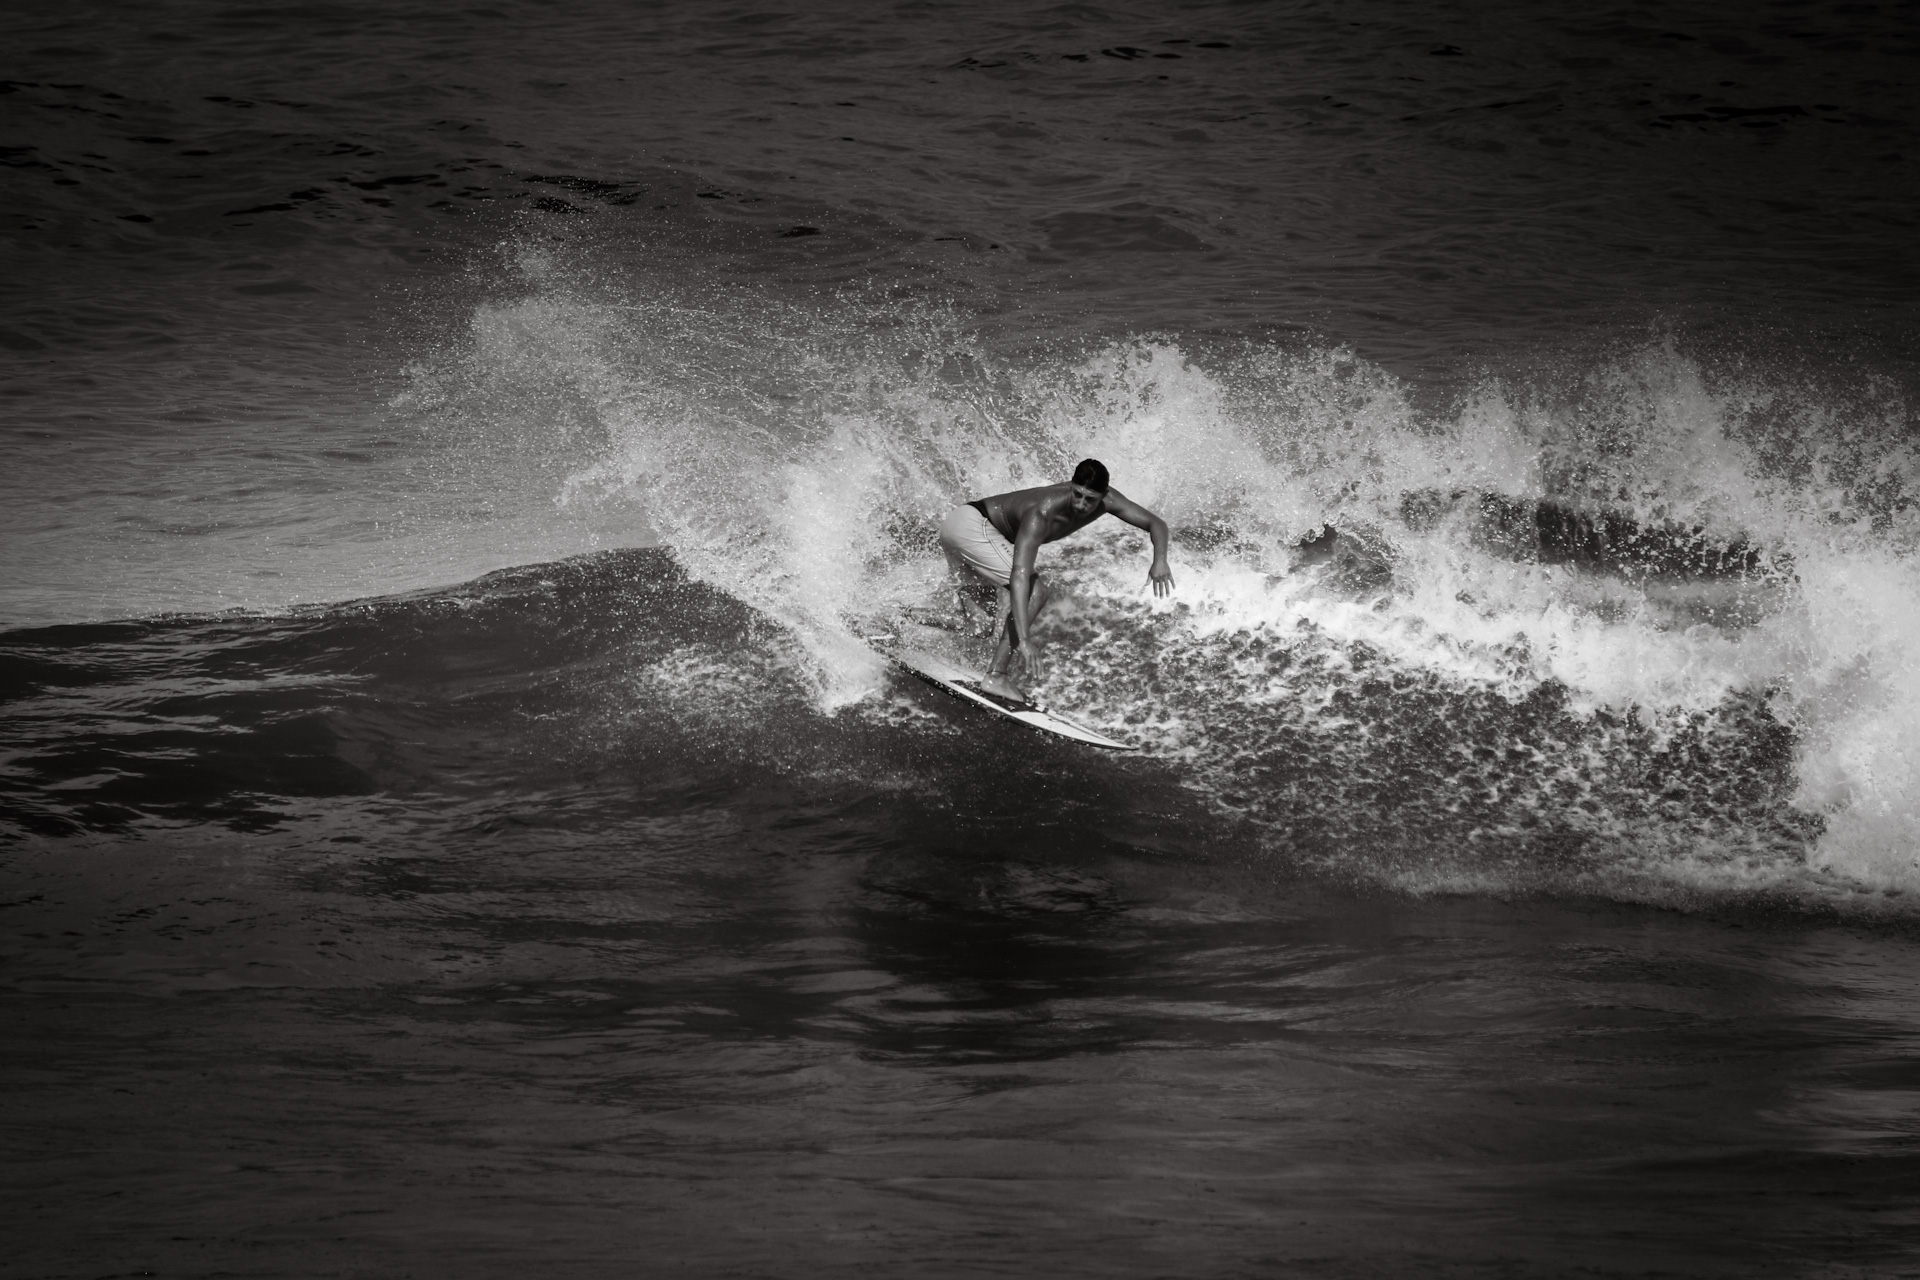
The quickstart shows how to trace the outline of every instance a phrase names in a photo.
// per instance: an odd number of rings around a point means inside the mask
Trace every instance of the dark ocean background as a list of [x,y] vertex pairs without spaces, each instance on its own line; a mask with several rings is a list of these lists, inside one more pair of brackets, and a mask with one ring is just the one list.
[[[0,1276],[1884,1276],[1920,1274],[1920,6],[1913,3],[876,5],[76,3],[0,13]],[[892,671],[866,640],[945,607],[935,522],[962,499],[1060,479],[1087,454],[1173,526],[1174,597],[1146,590],[1146,539],[1112,520],[1047,550],[1046,698],[1142,751],[1111,756],[992,719]]]

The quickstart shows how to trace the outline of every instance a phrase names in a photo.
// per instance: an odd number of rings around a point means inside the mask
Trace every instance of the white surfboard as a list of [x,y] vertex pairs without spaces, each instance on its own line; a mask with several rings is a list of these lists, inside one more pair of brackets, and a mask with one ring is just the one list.
[[1118,741],[1031,702],[1015,702],[987,692],[979,687],[979,675],[934,655],[912,648],[888,648],[883,653],[907,670],[947,692],[988,710],[1036,728],[1076,741],[1116,751],[1135,751],[1137,746]]

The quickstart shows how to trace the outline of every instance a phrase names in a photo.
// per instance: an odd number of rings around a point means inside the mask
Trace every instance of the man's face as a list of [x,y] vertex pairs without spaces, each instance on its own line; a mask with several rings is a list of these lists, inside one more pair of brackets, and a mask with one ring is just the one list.
[[1105,498],[1103,493],[1078,484],[1072,484],[1071,489],[1071,509],[1074,516],[1084,516],[1097,509]]

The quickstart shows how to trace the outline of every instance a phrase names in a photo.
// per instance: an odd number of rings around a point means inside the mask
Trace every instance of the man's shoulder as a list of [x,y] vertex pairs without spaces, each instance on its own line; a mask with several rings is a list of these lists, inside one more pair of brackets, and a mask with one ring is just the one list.
[[1065,485],[1049,485],[1009,492],[991,500],[1023,514],[1048,510],[1059,505],[1068,495],[1070,487]]

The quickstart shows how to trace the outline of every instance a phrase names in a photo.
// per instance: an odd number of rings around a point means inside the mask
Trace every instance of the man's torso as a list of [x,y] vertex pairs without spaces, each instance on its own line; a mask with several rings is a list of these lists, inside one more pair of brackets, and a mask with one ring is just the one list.
[[1106,514],[1105,502],[1083,517],[1073,516],[1070,506],[1071,486],[1062,484],[1011,492],[977,500],[977,504],[995,529],[1010,542],[1016,541],[1020,527],[1031,514],[1037,513],[1043,522],[1042,543],[1051,542],[1067,536]]

